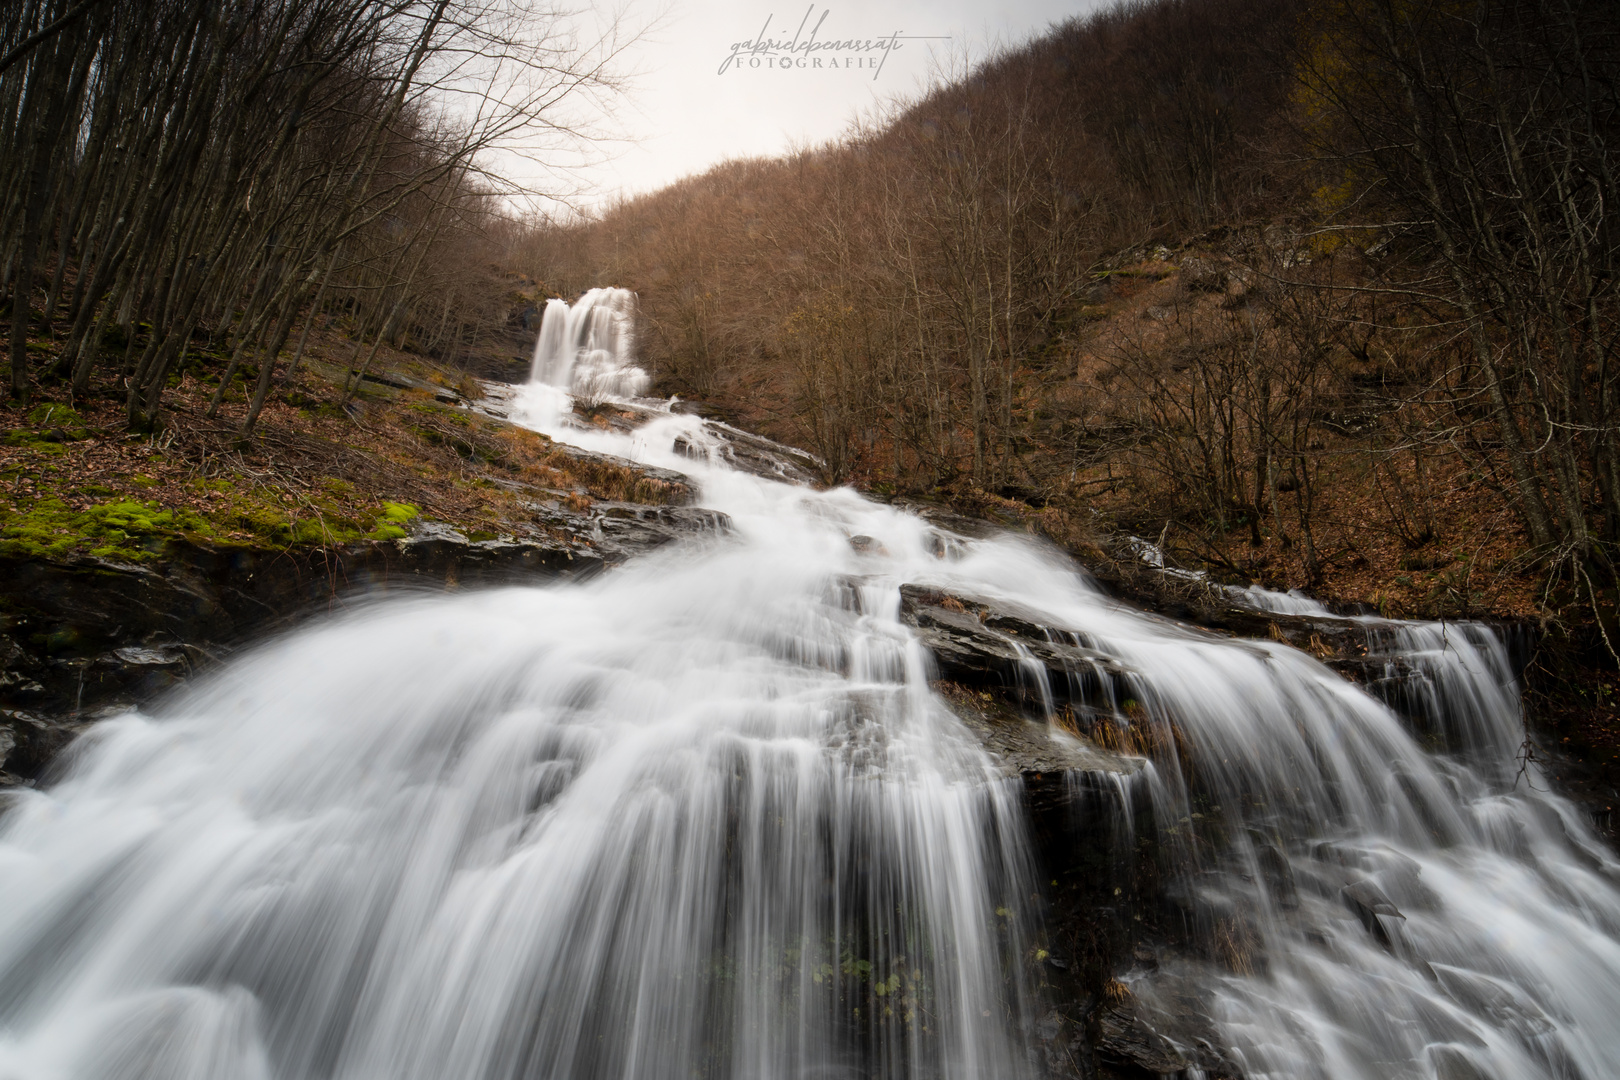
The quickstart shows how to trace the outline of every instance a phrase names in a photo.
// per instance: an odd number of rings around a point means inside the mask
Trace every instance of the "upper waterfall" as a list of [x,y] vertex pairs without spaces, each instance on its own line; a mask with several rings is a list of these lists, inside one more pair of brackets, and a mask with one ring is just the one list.
[[650,381],[646,372],[634,363],[636,294],[621,288],[595,288],[588,291],[572,306],[560,299],[548,300],[533,355],[531,379],[591,401],[609,397],[638,397],[646,393]]

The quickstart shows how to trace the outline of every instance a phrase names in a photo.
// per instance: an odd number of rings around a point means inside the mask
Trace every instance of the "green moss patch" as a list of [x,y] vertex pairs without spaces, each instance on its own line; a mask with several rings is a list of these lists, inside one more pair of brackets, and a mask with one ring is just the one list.
[[71,407],[61,403],[47,402],[36,406],[27,413],[27,427],[16,429],[5,435],[5,445],[25,448],[47,456],[59,456],[65,452],[61,444],[88,438],[91,433],[81,416]]
[[366,535],[366,539],[379,540],[404,539],[408,534],[404,524],[419,516],[420,510],[415,505],[385,501],[382,505],[382,511],[374,528]]
[[208,538],[215,532],[206,520],[189,510],[167,510],[156,504],[123,500],[103,503],[78,511],[60,499],[41,499],[25,509],[0,510],[0,554],[16,557],[59,558],[81,550],[99,557],[138,562],[158,557],[165,539],[183,537]]
[[[17,558],[56,559],[82,554],[135,563],[158,559],[170,539],[269,547],[342,545],[368,540],[393,540],[407,536],[406,524],[421,514],[412,504],[383,501],[373,510],[339,502],[353,487],[340,479],[318,484],[313,494],[292,500],[278,487],[238,487],[227,480],[195,480],[186,487],[210,500],[202,510],[165,508],[154,502],[115,497],[80,510],[61,498],[43,498],[25,505],[0,508],[0,555]],[[112,494],[104,485],[86,485],[78,494],[97,496]]]

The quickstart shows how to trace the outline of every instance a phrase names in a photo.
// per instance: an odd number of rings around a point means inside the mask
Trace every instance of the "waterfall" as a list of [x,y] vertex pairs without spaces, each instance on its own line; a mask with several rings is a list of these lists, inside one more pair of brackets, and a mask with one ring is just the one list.
[[[1487,628],[1364,621],[1379,697],[1282,643],[1219,639],[1119,605],[1059,555],[1023,537],[946,537],[918,516],[844,490],[818,491],[730,469],[721,437],[697,418],[665,411],[634,433],[566,427],[550,403],[603,353],[625,371],[628,293],[547,309],[534,386],[520,393],[516,417],[569,442],[687,472],[734,534],[654,554],[591,581],[386,602],[261,645],[179,695],[89,729],[46,788],[18,793],[0,821],[0,1076],[8,1080],[353,1080],[1017,1078],[1043,1076],[1040,892],[1019,789],[929,684],[929,659],[898,613],[906,582],[1008,605],[1115,661],[1127,696],[1094,703],[1095,718],[1159,749],[1152,764],[1102,785],[1127,801],[1145,787],[1172,897],[1198,947],[1120,972],[1119,994],[1173,1043],[1188,999],[1208,1015],[1207,1043],[1254,1080],[1576,1080],[1620,1077],[1620,869],[1569,806],[1517,760],[1518,695],[1501,641]],[[1109,822],[1127,851],[1145,837]]]
[[592,402],[612,397],[636,397],[645,393],[650,382],[645,372],[634,364],[635,293],[622,288],[597,288],[589,290],[572,306],[559,299],[548,300],[533,357],[531,381],[546,384]]

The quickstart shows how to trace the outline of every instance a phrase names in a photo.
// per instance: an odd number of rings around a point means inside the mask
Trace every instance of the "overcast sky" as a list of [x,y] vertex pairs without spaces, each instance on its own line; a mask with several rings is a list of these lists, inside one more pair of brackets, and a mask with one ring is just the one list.
[[[840,0],[812,5],[792,0],[676,0],[624,56],[624,67],[634,72],[627,92],[615,100],[606,127],[627,139],[607,147],[610,159],[589,165],[579,176],[585,203],[595,203],[616,193],[646,192],[729,158],[776,154],[798,144],[817,143],[838,135],[852,118],[900,95],[914,94],[927,82],[931,58],[966,52],[976,61],[996,42],[1020,43],[1066,17],[1096,7],[1096,0],[1001,0],[993,9],[980,0]],[[650,0],[630,9],[629,20],[646,24],[659,10]]]

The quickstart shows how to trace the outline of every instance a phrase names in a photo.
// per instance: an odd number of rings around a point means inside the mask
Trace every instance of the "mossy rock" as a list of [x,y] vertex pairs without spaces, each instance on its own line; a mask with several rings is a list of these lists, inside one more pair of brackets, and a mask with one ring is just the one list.
[[32,408],[27,415],[28,423],[40,428],[54,427],[82,429],[86,426],[81,416],[68,404],[53,402],[44,402]]
[[382,510],[373,529],[364,538],[378,541],[404,539],[408,534],[405,524],[419,516],[419,508],[411,504],[383,501]]
[[60,558],[81,550],[99,557],[132,562],[148,561],[161,553],[164,539],[182,537],[211,537],[215,532],[206,520],[187,509],[169,510],[156,504],[122,500],[106,502],[79,512],[60,499],[43,499],[27,508],[0,511],[0,554],[28,558]]
[[26,417],[29,427],[10,432],[5,439],[5,445],[29,448],[38,453],[57,455],[64,452],[59,444],[86,439],[91,433],[81,416],[68,405],[54,402],[44,402],[30,409]]

